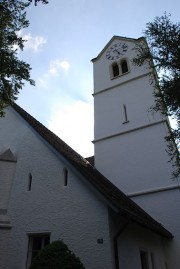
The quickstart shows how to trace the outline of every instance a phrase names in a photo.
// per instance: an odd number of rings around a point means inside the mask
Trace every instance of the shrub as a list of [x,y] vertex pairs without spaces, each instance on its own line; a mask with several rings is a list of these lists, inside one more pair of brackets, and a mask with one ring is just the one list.
[[66,244],[62,241],[54,241],[41,250],[38,254],[34,259],[29,269],[85,269],[85,268],[78,257],[76,257],[74,253],[69,250]]

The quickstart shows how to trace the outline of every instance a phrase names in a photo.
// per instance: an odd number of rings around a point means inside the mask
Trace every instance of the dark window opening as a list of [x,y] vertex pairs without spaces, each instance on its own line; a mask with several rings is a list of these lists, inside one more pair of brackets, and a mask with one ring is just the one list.
[[151,256],[151,261],[152,269],[155,269],[155,264],[154,255],[151,251],[150,258]]
[[47,245],[50,244],[50,234],[39,234],[35,235],[30,235],[29,238],[29,243],[27,257],[27,266],[25,267],[29,268],[33,260],[37,255],[39,251]]
[[28,191],[31,191],[32,183],[32,175],[33,174],[29,173],[28,184]]
[[128,67],[126,59],[125,61],[124,59],[121,63],[122,74],[129,72],[128,71]]
[[127,109],[125,104],[123,104],[124,113],[125,121],[124,120],[123,125],[124,123],[128,123],[129,121],[127,115]]
[[119,67],[117,63],[116,63],[112,65],[113,75],[113,77],[115,77],[119,76]]
[[144,269],[149,269],[148,254],[146,251],[140,251],[141,264],[141,268]]
[[68,182],[68,171],[65,167],[64,169],[64,186],[67,186]]

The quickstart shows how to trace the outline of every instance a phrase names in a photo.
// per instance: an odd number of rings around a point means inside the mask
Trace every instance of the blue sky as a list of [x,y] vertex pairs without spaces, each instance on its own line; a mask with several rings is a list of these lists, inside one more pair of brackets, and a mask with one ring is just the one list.
[[146,23],[154,20],[155,17],[163,15],[164,11],[171,14],[171,19],[175,22],[179,21],[180,0],[153,0],[149,1],[145,0],[125,0],[127,1],[117,0],[49,0],[49,4],[45,5],[39,4],[36,8],[32,5],[27,11],[27,16],[30,22],[30,26],[21,33],[27,41],[24,50],[19,56],[32,66],[31,77],[37,82],[35,87],[26,84],[19,96],[17,103],[23,108],[56,134],[84,157],[93,155],[93,145],[91,142],[93,138],[93,67],[91,61],[92,58],[96,57],[109,40],[115,35],[137,38],[143,35],[142,31],[146,28]]

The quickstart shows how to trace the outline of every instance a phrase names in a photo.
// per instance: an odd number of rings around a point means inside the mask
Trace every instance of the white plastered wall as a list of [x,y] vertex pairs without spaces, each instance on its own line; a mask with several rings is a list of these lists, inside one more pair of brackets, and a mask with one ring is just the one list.
[[167,256],[167,264],[169,269],[175,269],[179,268],[180,260],[179,254],[180,252],[180,234],[179,230],[180,224],[180,216],[179,212],[180,204],[180,192],[178,188],[173,190],[168,190],[144,195],[140,195],[132,198],[135,202],[141,206],[147,212],[158,221],[164,225],[173,234],[174,238],[170,241],[168,245],[164,243],[166,258]]
[[118,239],[119,262],[119,268],[133,269],[137,269],[141,268],[141,266],[140,251],[144,251],[147,252],[148,256],[149,263],[150,269],[153,269],[151,259],[151,252],[152,254],[155,267],[154,268],[166,269],[165,262],[166,264],[166,260],[163,249],[163,245],[160,237],[157,235],[146,230],[141,227],[141,228],[137,225],[131,223],[120,235]]
[[[168,121],[159,113],[154,113],[150,109],[154,104],[154,86],[149,75],[149,70],[145,67],[134,67],[131,63],[135,51],[129,50],[133,47],[133,43],[129,43],[128,39],[115,39],[109,46],[109,47],[118,42],[127,42],[129,49],[125,55],[129,60],[130,72],[112,80],[109,71],[110,61],[106,59],[106,50],[101,54],[99,58],[94,61],[94,105],[95,129],[94,133],[95,157],[95,166],[118,187],[131,197],[138,203],[157,220],[168,229],[175,237],[168,246],[166,253],[168,260],[168,268],[176,269],[179,266],[180,236],[179,230],[180,222],[178,211],[180,201],[178,180],[172,180],[172,163],[169,163],[170,157],[167,152],[167,145],[164,138],[169,134]],[[122,107],[126,104],[128,123],[123,124],[125,114]]]
[[[15,269],[13,268],[25,269],[28,246],[28,234],[51,232],[51,241],[62,239],[77,256],[79,256],[87,269],[104,268],[111,268],[111,262],[109,238],[108,216],[107,207],[98,197],[82,178],[71,169],[64,161],[57,157],[29,126],[11,108],[7,113],[5,119],[1,119],[0,124],[4,134],[0,138],[0,147],[7,145],[17,157],[17,165],[11,192],[11,197],[8,210],[8,214],[12,227],[9,231],[10,237],[7,244],[6,237],[0,238],[0,247],[8,244],[8,251],[6,254],[6,265],[0,264],[0,267],[4,269]],[[63,186],[63,170],[65,166],[69,170],[68,186]],[[32,184],[31,191],[28,191],[28,174],[32,173]],[[98,238],[103,239],[103,244],[97,244]]]
[[114,183],[118,187],[127,194],[142,191],[155,190],[153,189],[177,185],[177,182],[171,180],[172,165],[168,162],[169,158],[166,151],[165,142],[162,137],[162,133],[166,134],[166,124],[162,123],[157,125],[127,133],[101,141],[97,142],[96,148],[96,152],[98,156],[96,160],[96,168]]

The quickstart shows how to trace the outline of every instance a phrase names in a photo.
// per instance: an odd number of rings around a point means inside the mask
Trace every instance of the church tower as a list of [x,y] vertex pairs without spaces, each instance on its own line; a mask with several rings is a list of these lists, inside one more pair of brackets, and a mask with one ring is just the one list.
[[144,42],[144,38],[136,39],[114,36],[108,43],[96,58],[93,59],[94,83],[94,132],[95,164],[96,168],[122,190],[128,194],[156,189],[166,187],[172,184],[171,176],[172,170],[172,166],[169,162],[169,157],[166,151],[167,147],[164,137],[168,135],[168,131],[169,121],[159,112],[154,112],[150,109],[154,104],[154,85],[149,75],[152,70],[147,66],[138,67],[133,65],[132,60],[136,55],[134,48],[136,42]]

